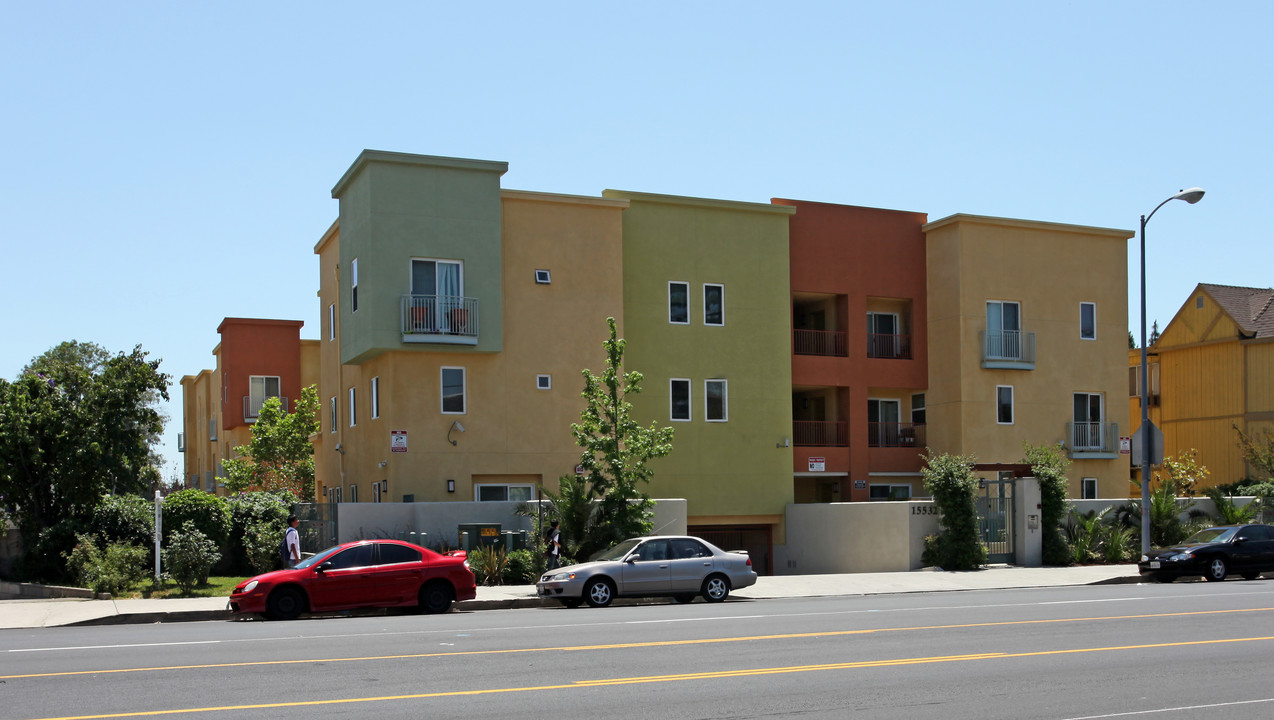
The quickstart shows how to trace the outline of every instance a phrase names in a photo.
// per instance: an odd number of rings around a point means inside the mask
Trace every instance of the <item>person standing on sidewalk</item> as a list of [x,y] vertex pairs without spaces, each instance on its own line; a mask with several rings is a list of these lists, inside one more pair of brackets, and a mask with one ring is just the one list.
[[284,544],[286,549],[286,566],[289,568],[293,567],[300,562],[299,539],[297,528],[300,519],[295,515],[290,515],[287,520],[288,528],[285,532]]
[[559,521],[553,519],[550,529],[546,535],[546,546],[545,550],[546,566],[546,570],[553,570],[560,566],[561,550]]

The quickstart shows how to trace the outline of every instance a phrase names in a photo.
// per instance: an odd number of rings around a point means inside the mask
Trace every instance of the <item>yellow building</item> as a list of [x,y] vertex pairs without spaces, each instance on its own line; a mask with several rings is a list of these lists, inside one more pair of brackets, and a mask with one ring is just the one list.
[[315,444],[318,497],[340,502],[534,499],[544,484],[555,490],[559,476],[573,472],[581,454],[568,429],[583,409],[581,362],[599,372],[604,365],[607,315],[623,321],[622,213],[628,201],[503,190],[498,185],[505,163],[364,151],[332,191],[340,203],[339,219],[319,241],[321,328],[320,432]]
[[1120,436],[1131,434],[1117,422],[1123,405],[1110,405],[1125,390],[1127,241],[1131,231],[959,214],[925,224],[928,301],[929,383],[927,394],[927,445],[932,451],[973,456],[980,463],[1020,463],[1024,456],[1024,445],[1061,444],[1072,462],[1069,474],[1071,497],[1123,497],[1127,494],[1128,456],[1120,453]]
[[[1210,476],[1196,487],[1233,483],[1255,477],[1254,470],[1246,465],[1239,448],[1236,427],[1251,435],[1274,427],[1274,289],[1199,284],[1153,345],[1148,348],[1150,391],[1150,418],[1164,433],[1164,456],[1175,456],[1188,449],[1198,450],[1198,461],[1209,470]],[[1128,387],[1130,428],[1137,428],[1141,422],[1139,373],[1140,350],[1129,351]],[[1141,468],[1133,467],[1132,477],[1139,480]]]

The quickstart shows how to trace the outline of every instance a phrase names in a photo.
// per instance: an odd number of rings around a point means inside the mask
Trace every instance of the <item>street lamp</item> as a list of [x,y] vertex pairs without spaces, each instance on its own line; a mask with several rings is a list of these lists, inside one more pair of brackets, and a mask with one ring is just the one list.
[[1164,205],[1173,200],[1183,200],[1190,204],[1195,204],[1206,194],[1202,188],[1194,187],[1179,192],[1161,202],[1150,214],[1141,216],[1140,225],[1141,319],[1140,386],[1141,421],[1141,548],[1143,556],[1150,550],[1150,523],[1149,492],[1152,445],[1152,435],[1149,418],[1149,395],[1147,353],[1146,271],[1145,232],[1147,221]]

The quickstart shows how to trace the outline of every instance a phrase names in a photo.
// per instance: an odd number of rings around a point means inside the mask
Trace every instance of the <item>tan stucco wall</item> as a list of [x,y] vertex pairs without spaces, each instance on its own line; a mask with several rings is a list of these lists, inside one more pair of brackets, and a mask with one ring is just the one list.
[[937,515],[932,513],[932,502],[916,501],[912,502],[867,502],[788,505],[786,511],[786,547],[776,549],[775,574],[812,574],[866,572],[898,572],[922,567],[920,556],[923,550],[923,538],[938,532]]

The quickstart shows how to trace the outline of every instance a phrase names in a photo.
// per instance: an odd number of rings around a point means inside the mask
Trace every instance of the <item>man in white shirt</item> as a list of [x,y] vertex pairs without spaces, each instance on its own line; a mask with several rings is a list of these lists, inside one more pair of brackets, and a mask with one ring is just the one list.
[[298,517],[294,515],[290,515],[287,520],[288,528],[285,532],[285,544],[287,549],[288,567],[293,567],[300,562],[299,539],[297,528],[299,521]]

